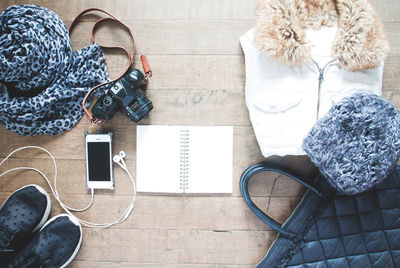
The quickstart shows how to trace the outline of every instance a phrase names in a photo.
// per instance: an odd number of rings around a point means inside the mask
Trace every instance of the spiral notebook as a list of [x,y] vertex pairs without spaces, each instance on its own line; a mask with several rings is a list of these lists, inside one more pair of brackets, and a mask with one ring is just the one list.
[[232,193],[232,162],[233,140],[233,127],[227,126],[171,126],[148,125],[144,126],[137,126],[137,175],[136,179],[137,183],[137,190],[141,192],[160,193],[224,193],[222,194]]

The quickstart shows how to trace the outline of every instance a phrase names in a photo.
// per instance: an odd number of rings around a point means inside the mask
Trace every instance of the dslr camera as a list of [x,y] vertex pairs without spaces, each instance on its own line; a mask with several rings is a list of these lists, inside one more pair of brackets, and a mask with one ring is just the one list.
[[139,69],[133,69],[122,77],[122,78],[110,84],[111,86],[107,92],[99,98],[91,110],[93,115],[97,118],[106,120],[110,120],[116,112],[121,111],[132,121],[137,122],[147,115],[153,108],[153,104],[145,95],[143,91],[144,82],[144,75]]

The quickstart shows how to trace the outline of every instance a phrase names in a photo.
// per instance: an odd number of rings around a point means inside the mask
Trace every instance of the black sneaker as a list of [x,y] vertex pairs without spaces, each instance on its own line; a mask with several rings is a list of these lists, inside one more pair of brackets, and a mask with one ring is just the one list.
[[62,268],[68,265],[74,258],[77,254],[80,248],[82,240],[82,230],[78,221],[73,217],[66,214],[61,214],[50,219],[28,245],[14,257],[7,267],[36,268],[53,267]]
[[51,199],[45,190],[40,186],[32,184],[21,188],[8,197],[0,208],[0,266],[7,264],[18,251],[27,245],[33,233],[39,230],[47,220],[49,216],[51,208]]

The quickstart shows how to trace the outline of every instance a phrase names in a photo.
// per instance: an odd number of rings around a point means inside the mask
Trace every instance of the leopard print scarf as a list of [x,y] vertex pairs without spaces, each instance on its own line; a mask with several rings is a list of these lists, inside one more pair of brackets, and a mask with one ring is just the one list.
[[[10,6],[0,15],[0,123],[6,128],[24,136],[45,135],[55,135],[70,129],[77,124],[83,114],[80,104],[89,89],[100,83],[107,81],[108,77],[104,55],[100,47],[96,43],[75,52],[72,51],[68,30],[58,15],[48,9],[32,5]],[[97,93],[103,93],[100,88]]]

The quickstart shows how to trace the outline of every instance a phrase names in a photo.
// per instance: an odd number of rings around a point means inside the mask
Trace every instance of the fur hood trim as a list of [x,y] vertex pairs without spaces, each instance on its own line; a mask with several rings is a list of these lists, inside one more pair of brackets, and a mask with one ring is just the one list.
[[378,67],[385,59],[389,50],[389,43],[384,31],[383,23],[371,5],[368,0],[257,0],[254,42],[259,50],[274,59],[287,66],[296,66],[312,59],[310,49],[306,41],[305,28],[317,29],[323,26],[330,26],[337,25],[338,28],[332,48],[332,53],[339,61],[343,69],[354,72]]

